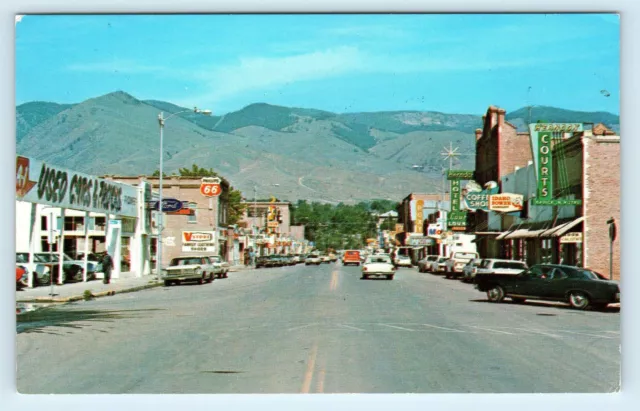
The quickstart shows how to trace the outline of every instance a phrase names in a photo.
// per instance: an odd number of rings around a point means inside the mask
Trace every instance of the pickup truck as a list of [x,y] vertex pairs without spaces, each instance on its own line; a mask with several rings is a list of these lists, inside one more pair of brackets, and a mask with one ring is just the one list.
[[604,276],[589,269],[565,265],[539,264],[519,274],[495,274],[477,273],[474,280],[476,290],[486,293],[489,301],[498,303],[503,301],[506,296],[516,303],[522,303],[527,299],[556,301],[569,303],[573,308],[583,310],[590,306],[595,309],[601,309],[612,303],[620,303],[620,288],[617,282],[607,280]]
[[479,254],[476,252],[470,252],[456,251],[451,254],[450,258],[446,261],[445,266],[445,274],[446,278],[456,278],[459,276],[463,275],[463,268],[468,262],[479,258]]

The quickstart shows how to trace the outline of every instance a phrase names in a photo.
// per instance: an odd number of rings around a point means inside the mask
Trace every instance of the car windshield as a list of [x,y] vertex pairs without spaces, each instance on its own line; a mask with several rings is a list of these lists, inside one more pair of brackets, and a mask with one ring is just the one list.
[[442,263],[446,262],[448,258],[444,257],[442,257],[438,259],[438,263]]
[[472,263],[472,265],[476,267],[480,267],[482,264],[482,260],[474,260]]
[[457,259],[473,259],[477,257],[478,256],[474,253],[469,253],[459,252],[454,254],[454,258]]
[[523,270],[527,268],[526,266],[527,265],[522,262],[512,261],[514,262],[495,262],[494,264],[494,268],[513,269],[519,269]]
[[389,258],[385,256],[373,256],[368,259],[367,263],[384,263],[391,264],[391,262]]
[[177,258],[171,260],[170,266],[181,266],[188,265],[201,264],[201,259],[199,258]]

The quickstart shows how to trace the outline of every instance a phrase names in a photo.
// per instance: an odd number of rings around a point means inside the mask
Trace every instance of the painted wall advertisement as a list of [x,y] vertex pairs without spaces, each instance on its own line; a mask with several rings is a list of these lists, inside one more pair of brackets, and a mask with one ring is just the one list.
[[551,206],[566,205],[578,205],[582,204],[582,200],[558,199],[553,199],[553,163],[552,152],[553,154],[552,140],[557,139],[562,139],[564,133],[570,133],[583,131],[583,124],[579,123],[539,123],[530,125],[530,138],[533,158],[537,181],[537,197],[531,200],[533,205],[547,205]]
[[208,252],[215,253],[215,231],[182,231],[182,252]]
[[17,200],[63,208],[132,217],[137,217],[137,187],[92,176],[49,164],[37,159],[21,156],[16,156],[16,196]]

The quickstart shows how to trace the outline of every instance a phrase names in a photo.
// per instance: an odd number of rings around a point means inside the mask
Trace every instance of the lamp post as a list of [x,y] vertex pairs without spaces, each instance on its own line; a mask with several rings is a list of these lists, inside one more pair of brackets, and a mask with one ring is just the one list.
[[192,110],[184,110],[176,112],[165,118],[163,112],[159,113],[158,118],[160,129],[160,146],[159,169],[159,182],[158,221],[159,219],[158,228],[157,257],[156,269],[158,280],[161,276],[162,254],[162,235],[164,218],[163,205],[163,133],[165,122],[178,114],[189,112],[206,115],[211,115],[211,110],[201,110],[196,107]]

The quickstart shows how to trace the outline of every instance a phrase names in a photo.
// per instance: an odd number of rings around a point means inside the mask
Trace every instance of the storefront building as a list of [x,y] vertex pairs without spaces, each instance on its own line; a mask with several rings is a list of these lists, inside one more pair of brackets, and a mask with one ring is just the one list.
[[[499,183],[501,193],[523,194],[524,204],[521,212],[507,214],[479,211],[474,213],[474,227],[481,257],[509,258],[524,261],[529,265],[541,263],[566,264],[587,267],[609,277],[609,219],[614,218],[619,232],[620,224],[620,137],[600,124],[595,126],[584,124],[580,132],[564,132],[550,145],[553,195],[553,200],[565,200],[569,205],[535,205],[539,188],[535,165],[532,160],[529,133],[514,133],[516,128],[504,121],[504,110],[490,107],[485,118],[485,128],[477,140],[476,179],[480,185],[492,180]],[[612,278],[620,278],[620,246],[614,241]],[[515,157],[519,164],[512,163],[514,151],[526,150],[529,156],[519,153]],[[506,146],[499,143],[501,138],[510,142]],[[509,137],[501,136],[503,131],[508,130]]]

